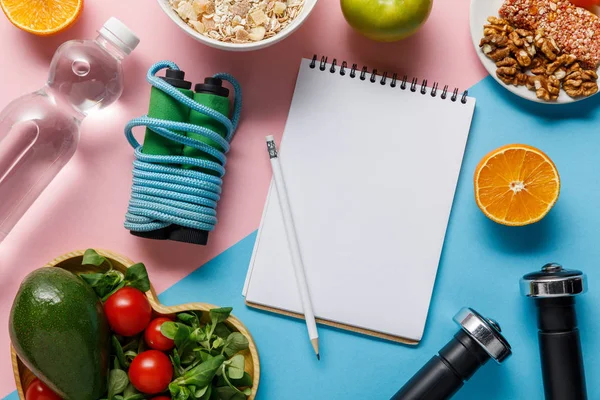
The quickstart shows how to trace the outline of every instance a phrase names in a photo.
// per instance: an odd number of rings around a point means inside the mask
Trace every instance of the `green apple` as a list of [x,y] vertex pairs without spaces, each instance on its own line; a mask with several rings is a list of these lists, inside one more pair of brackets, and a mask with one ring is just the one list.
[[426,21],[432,9],[433,0],[341,0],[341,5],[344,16],[349,24],[359,32],[367,37],[377,41],[388,42],[404,39],[417,31]]

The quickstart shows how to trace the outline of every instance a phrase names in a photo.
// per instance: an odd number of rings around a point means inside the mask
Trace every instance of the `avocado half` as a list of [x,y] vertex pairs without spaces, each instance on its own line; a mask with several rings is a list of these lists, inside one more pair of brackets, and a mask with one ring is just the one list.
[[9,330],[12,344],[21,361],[39,378],[64,399],[71,400],[97,400],[106,393],[110,343],[110,332],[101,302],[91,287],[76,275],[57,267],[44,267],[29,274],[22,283],[12,305],[9,322]]

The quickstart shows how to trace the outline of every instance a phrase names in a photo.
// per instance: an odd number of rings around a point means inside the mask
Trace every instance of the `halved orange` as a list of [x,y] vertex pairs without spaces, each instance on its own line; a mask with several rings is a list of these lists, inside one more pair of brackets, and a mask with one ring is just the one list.
[[486,155],[480,162],[475,171],[474,182],[475,198],[478,206],[487,217],[500,224],[511,226],[521,226],[530,224],[540,221],[554,206],[559,196],[560,190],[560,178],[556,167],[550,158],[540,150],[527,145],[517,144],[511,144],[499,148]]
[[50,35],[61,31],[67,28],[77,20],[83,8],[83,0],[0,0],[0,6],[10,21],[16,26],[21,29],[34,34],[42,36]]

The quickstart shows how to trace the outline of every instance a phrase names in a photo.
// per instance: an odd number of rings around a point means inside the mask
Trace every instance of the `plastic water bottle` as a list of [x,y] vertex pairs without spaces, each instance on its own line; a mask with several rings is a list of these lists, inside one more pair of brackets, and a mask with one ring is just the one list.
[[51,62],[48,81],[40,90],[12,101],[0,114],[0,243],[4,239],[36,199],[74,154],[79,141],[79,131],[81,122],[88,113],[106,107],[114,102],[121,96],[123,89],[122,61],[140,43],[135,34],[116,18],[111,18],[103,25],[96,40],[74,40],[65,43],[58,48]]

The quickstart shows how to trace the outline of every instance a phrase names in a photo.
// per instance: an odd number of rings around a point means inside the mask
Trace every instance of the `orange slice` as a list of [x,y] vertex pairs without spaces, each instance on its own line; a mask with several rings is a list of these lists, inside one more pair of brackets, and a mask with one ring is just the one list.
[[10,21],[16,26],[21,29],[34,34],[42,36],[50,35],[61,31],[67,28],[77,20],[83,8],[83,0],[0,0],[0,6]]
[[560,191],[560,178],[556,167],[550,158],[540,150],[527,145],[513,144],[496,149],[485,156],[480,162],[475,171],[474,180],[475,197],[478,206],[487,217],[500,224],[511,226],[521,226],[530,224],[540,221],[552,208],[558,199]]

